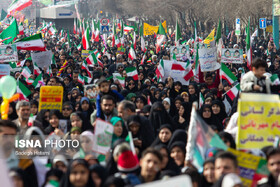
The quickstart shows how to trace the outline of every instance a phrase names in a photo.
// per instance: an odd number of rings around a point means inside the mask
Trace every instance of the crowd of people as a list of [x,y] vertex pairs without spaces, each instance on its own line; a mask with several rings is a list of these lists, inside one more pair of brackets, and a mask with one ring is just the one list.
[[[235,139],[237,130],[237,104],[238,96],[233,100],[224,94],[233,87],[227,81],[221,81],[220,70],[209,72],[199,72],[199,79],[198,83],[192,76],[188,86],[168,76],[164,81],[159,81],[155,72],[161,59],[167,60],[172,59],[170,48],[175,45],[175,35],[167,34],[166,42],[156,54],[156,39],[153,35],[145,37],[147,51],[143,63],[141,63],[144,53],[141,49],[140,37],[137,36],[136,59],[130,61],[128,53],[133,39],[129,33],[125,35],[124,53],[119,53],[117,46],[111,46],[111,37],[105,38],[106,46],[106,51],[101,51],[105,47],[103,39],[91,43],[90,50],[98,50],[101,55],[100,60],[104,66],[96,65],[89,67],[92,78],[88,83],[79,83],[79,75],[89,76],[87,71],[81,67],[84,59],[81,53],[76,47],[81,43],[81,35],[70,33],[70,39],[71,45],[62,39],[65,35],[59,36],[59,32],[53,35],[46,33],[43,39],[47,49],[52,51],[55,61],[49,70],[40,68],[43,76],[43,85],[54,86],[62,86],[64,91],[62,111],[56,110],[38,110],[40,91],[40,87],[29,86],[20,71],[15,71],[10,74],[22,82],[32,93],[24,100],[10,103],[8,120],[0,120],[0,137],[11,179],[16,187],[45,187],[49,185],[65,187],[116,187],[129,186],[161,180],[180,175],[189,175],[193,186],[200,187],[214,186],[229,187],[243,186],[239,174],[237,157],[226,151],[218,151],[209,154],[204,163],[202,174],[186,159],[186,151],[188,131],[193,103],[198,102],[200,93],[204,96],[204,100],[198,112],[204,121],[215,131],[228,147],[236,149]],[[227,66],[240,82],[241,92],[274,93],[279,94],[279,87],[271,85],[267,76],[274,74],[280,75],[280,69],[279,65],[280,53],[273,42],[273,38],[260,36],[253,39],[253,59],[251,70],[248,69],[246,55],[244,57],[243,64],[232,64]],[[64,150],[56,150],[56,155],[50,159],[43,158],[21,159],[16,156],[14,146],[5,139],[6,135],[17,135],[27,137],[38,135],[45,137],[56,134],[59,138],[72,140],[79,139],[81,143],[80,147]],[[110,151],[105,155],[92,151],[92,146],[94,142],[94,130],[97,118],[113,124],[114,130]],[[260,148],[261,155],[267,158],[267,167],[270,173],[269,177],[259,181],[259,186],[277,186],[280,172],[280,149],[272,147]],[[235,35],[222,36],[225,47],[245,50],[245,39],[242,35],[239,44]],[[30,51],[18,51],[19,61],[25,60],[23,67],[27,67],[34,72],[34,63],[30,58]],[[194,45],[191,39],[194,36],[182,30],[182,41],[189,41],[191,57],[195,55],[193,51]],[[127,76],[126,67],[135,67],[138,72],[138,80]],[[112,78],[113,73],[118,73],[126,79],[123,87],[119,81]],[[65,131],[60,128],[60,121],[67,121]],[[64,62],[68,62],[67,66],[58,74]],[[192,63],[194,68],[195,58],[185,59]],[[129,141],[127,137],[130,131],[134,139]],[[132,149],[130,141],[134,143],[136,155]],[[36,77],[33,73],[30,77],[34,80]],[[34,119],[30,125],[30,118]]]

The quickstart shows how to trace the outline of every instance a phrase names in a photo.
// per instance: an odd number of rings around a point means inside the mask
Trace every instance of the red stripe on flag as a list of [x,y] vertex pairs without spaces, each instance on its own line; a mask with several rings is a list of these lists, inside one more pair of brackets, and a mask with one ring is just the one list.
[[227,94],[230,98],[232,100],[232,102],[235,97],[236,97],[232,91],[231,90],[227,92]]
[[172,66],[171,70],[177,70],[184,71],[185,70],[183,66],[179,64],[172,64]]

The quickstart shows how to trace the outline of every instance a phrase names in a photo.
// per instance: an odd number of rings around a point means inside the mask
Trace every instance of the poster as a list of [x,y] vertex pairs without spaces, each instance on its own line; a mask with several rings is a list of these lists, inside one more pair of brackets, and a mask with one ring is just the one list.
[[90,54],[94,51],[88,50],[82,50],[82,55],[81,53],[82,58],[87,58],[89,55]]
[[200,49],[198,50],[199,54],[200,67],[202,72],[205,72],[214,71],[220,68],[220,64],[218,63],[217,62],[217,49],[216,47],[214,48],[208,48]]
[[243,62],[243,50],[241,49],[222,49],[222,53],[221,60],[222,63],[233,63],[242,64]]
[[90,98],[88,99],[92,102],[95,102],[96,100],[97,94],[98,96],[97,86],[94,84],[90,84],[88,85],[84,85],[84,89],[85,97]]
[[261,157],[250,154],[232,149],[229,148],[228,151],[232,152],[237,158],[238,162],[239,170],[239,175],[242,181],[244,186],[248,186],[248,187],[252,186],[253,179],[260,162],[261,158]]
[[190,54],[189,47],[187,44],[186,46],[182,45],[180,46],[172,46],[170,49],[170,59],[173,59],[173,56],[176,55],[176,60],[179,61],[187,61],[185,60],[190,59]]
[[38,66],[39,67],[43,69],[44,67],[48,68],[51,64],[52,58],[53,55],[51,51],[44,51],[40,52],[31,52],[31,54],[32,62],[37,64]]
[[237,149],[260,149],[266,146],[273,145],[275,136],[280,134],[280,125],[279,121],[280,117],[280,103],[278,95],[258,94],[248,94],[242,93],[241,98],[238,103],[238,110],[239,116],[238,121],[237,144]]
[[136,187],[191,187],[192,185],[192,183],[191,178],[187,175],[180,175],[182,176],[178,176],[170,178],[166,180],[160,180],[153,182],[151,182],[144,184],[137,185]]
[[16,62],[18,61],[18,57],[16,45],[15,44],[11,44],[9,45],[1,45],[0,48],[0,62]]
[[96,121],[95,131],[96,143],[97,144],[94,148],[95,153],[96,152],[104,155],[110,150],[112,141],[112,137],[114,130],[114,128],[112,124],[102,120],[98,119]]
[[0,64],[0,78],[7,75],[10,75],[10,65],[8,64]]
[[39,111],[41,111],[43,109],[54,109],[62,111],[63,93],[63,87],[61,86],[42,86],[40,89],[40,94],[39,107]]

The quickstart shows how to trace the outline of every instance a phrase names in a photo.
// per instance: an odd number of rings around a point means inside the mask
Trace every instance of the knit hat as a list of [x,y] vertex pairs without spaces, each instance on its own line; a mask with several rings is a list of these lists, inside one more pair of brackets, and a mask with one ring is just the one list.
[[120,155],[118,160],[117,167],[120,172],[132,172],[139,168],[139,163],[138,159],[136,155],[133,155],[132,151],[126,151],[124,152],[120,154],[122,155]]

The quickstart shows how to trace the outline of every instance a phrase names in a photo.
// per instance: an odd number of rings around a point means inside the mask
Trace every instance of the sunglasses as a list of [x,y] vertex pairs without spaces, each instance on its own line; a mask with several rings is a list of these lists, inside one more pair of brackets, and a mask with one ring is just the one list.
[[69,111],[73,109],[69,108],[63,108],[63,110],[68,110]]
[[127,85],[136,85],[134,83],[130,83]]

